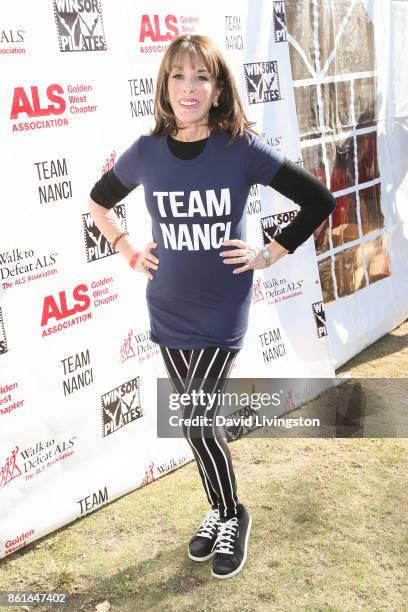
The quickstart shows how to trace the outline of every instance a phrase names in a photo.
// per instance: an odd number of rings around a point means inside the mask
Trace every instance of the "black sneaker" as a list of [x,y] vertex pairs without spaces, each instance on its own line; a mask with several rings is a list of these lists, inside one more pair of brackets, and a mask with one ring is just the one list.
[[216,555],[213,561],[212,566],[211,574],[215,577],[222,579],[228,578],[234,576],[241,570],[245,563],[247,554],[248,542],[252,521],[251,517],[243,505],[241,504],[242,510],[240,518],[234,517],[225,522],[220,522],[219,533],[215,548]]
[[188,555],[190,559],[197,561],[204,561],[212,558],[215,554],[214,548],[217,540],[220,518],[218,509],[211,509],[197,531],[191,539],[189,543],[189,550]]

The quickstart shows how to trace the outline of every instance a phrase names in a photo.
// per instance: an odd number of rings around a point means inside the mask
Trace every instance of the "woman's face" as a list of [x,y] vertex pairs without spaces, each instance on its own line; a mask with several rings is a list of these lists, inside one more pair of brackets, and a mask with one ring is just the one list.
[[197,59],[194,69],[189,55],[186,55],[182,66],[173,66],[169,74],[168,83],[168,95],[169,101],[175,116],[178,127],[192,127],[205,124],[208,124],[209,112],[212,103],[218,99],[220,91],[216,86],[215,79],[211,77],[201,60]]

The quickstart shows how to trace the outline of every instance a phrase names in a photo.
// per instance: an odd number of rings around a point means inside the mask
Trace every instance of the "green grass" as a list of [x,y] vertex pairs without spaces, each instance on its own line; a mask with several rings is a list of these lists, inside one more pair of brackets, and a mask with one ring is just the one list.
[[[113,610],[123,611],[134,610],[273,610],[291,611],[406,610],[408,554],[407,504],[408,440],[285,439],[243,439],[231,444],[240,497],[252,514],[253,522],[247,563],[241,574],[222,582],[210,576],[211,562],[195,563],[187,558],[187,541],[208,509],[195,465],[191,463],[30,545],[1,563],[0,590],[61,590],[82,595],[83,599],[74,609],[92,610],[96,604],[108,600]],[[41,606],[38,610],[57,609]]]

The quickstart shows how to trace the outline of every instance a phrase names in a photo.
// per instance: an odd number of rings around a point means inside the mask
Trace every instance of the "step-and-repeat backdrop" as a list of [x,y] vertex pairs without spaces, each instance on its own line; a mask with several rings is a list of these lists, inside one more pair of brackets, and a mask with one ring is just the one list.
[[[208,34],[224,53],[235,74],[245,109],[272,146],[317,175],[337,197],[337,209],[305,244],[267,270],[255,272],[249,330],[231,377],[333,377],[334,367],[400,322],[407,314],[408,294],[402,271],[408,254],[404,231],[404,169],[407,148],[404,144],[404,82],[398,90],[389,62],[396,57],[395,38],[400,33],[403,58],[402,14],[392,31],[393,20],[378,19],[364,2],[276,1],[226,1],[214,9],[176,0],[168,13],[161,2],[89,0],[11,0],[2,4],[0,21],[2,200],[0,223],[0,558],[10,554],[28,543],[138,487],[142,486],[193,459],[185,439],[157,439],[156,379],[166,375],[158,346],[151,342],[145,298],[146,277],[133,272],[96,227],[86,207],[91,186],[135,139],[152,127],[156,73],[166,47],[178,33]],[[296,215],[300,207],[269,188],[254,186],[245,207],[249,242],[260,246],[279,233]],[[142,248],[152,237],[141,186],[113,209],[123,227]],[[390,45],[381,57],[381,76],[376,65],[375,22]],[[285,402],[285,412],[293,406],[293,396]]]

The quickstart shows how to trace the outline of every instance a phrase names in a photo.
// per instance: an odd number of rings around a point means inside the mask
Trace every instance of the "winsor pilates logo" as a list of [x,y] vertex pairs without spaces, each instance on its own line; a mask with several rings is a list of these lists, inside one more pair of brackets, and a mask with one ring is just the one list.
[[278,67],[276,59],[264,62],[257,62],[244,64],[245,79],[249,104],[272,102],[282,99],[281,96],[278,72]]
[[292,210],[283,212],[261,218],[261,227],[263,239],[265,245],[267,244],[281,233],[283,228],[287,226],[297,216],[298,210],[294,209]]
[[318,339],[328,335],[324,309],[323,306],[323,300],[312,304],[312,309],[315,321],[316,328]]
[[[112,244],[108,241],[95,224],[89,212],[82,215],[85,243],[87,262],[89,263],[97,260],[117,253],[118,251],[112,248]],[[126,214],[125,204],[118,204],[112,209],[115,213],[120,223],[123,230],[127,231]]]
[[107,48],[102,18],[102,14],[100,0],[53,0],[54,14],[59,41],[60,52],[91,51],[105,51]]
[[8,351],[5,331],[3,319],[2,310],[0,306],[0,355],[4,354]]
[[105,437],[143,416],[143,414],[140,403],[140,378],[136,377],[123,384],[105,393],[101,397],[102,427],[102,436]]
[[285,1],[273,1],[273,10],[274,32],[274,39],[276,43],[284,42],[287,40],[286,31],[285,8]]

